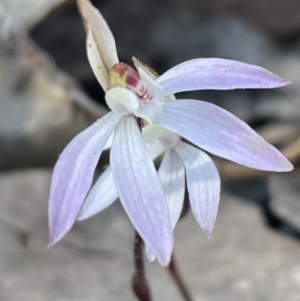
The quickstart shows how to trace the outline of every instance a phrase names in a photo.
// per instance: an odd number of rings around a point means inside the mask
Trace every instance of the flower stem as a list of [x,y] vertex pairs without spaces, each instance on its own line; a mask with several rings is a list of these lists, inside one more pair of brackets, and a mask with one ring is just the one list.
[[193,300],[182,278],[179,271],[173,254],[171,258],[170,265],[169,263],[168,269],[181,294],[184,300],[185,301],[193,301]]
[[[174,254],[173,252],[170,263],[168,267],[169,272],[177,286],[182,296],[185,301],[191,301],[193,300],[186,285],[183,280],[182,276],[181,276],[179,271],[175,260]],[[180,216],[180,220],[184,218],[185,218],[189,211],[190,207],[190,205],[187,191],[185,191],[185,196],[182,211]]]
[[[134,246],[134,273],[132,279],[132,288],[134,293],[139,301],[152,301],[151,295],[148,284],[145,274],[145,270],[143,258],[143,248],[144,244],[139,234],[135,231]],[[193,300],[181,276],[179,271],[173,253],[168,268],[169,272],[180,292],[182,296],[184,301],[193,301]],[[189,201],[186,195],[180,219],[184,218],[187,214],[189,210]]]
[[147,281],[145,275],[145,271],[143,259],[143,241],[137,232],[135,233],[134,246],[134,266],[135,270],[132,279],[132,287],[133,291],[137,297],[139,301],[150,301],[152,300],[150,292]]

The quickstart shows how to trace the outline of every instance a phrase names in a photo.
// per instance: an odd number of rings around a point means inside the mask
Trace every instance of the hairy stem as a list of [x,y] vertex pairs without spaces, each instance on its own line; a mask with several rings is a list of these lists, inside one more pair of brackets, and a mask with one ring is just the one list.
[[132,279],[132,287],[133,291],[137,297],[139,301],[150,301],[152,300],[148,284],[145,275],[145,271],[143,257],[143,241],[137,232],[135,233],[134,246],[134,268],[135,270]]
[[182,278],[179,271],[173,254],[171,258],[170,265],[169,263],[168,269],[181,294],[184,300],[185,301],[193,301],[193,300],[189,291]]
[[[181,276],[175,260],[174,254],[172,254],[171,260],[169,265],[168,268],[169,272],[177,286],[182,296],[185,301],[191,301],[193,300],[185,283],[183,280],[182,276]],[[185,218],[189,211],[190,207],[190,205],[187,191],[185,191],[185,195],[184,202],[181,214],[180,216],[180,220],[184,218]]]

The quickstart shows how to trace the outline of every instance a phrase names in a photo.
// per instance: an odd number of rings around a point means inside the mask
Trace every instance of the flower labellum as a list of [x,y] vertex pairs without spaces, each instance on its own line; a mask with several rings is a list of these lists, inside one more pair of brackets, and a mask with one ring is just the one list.
[[109,82],[109,86],[110,88],[118,86],[124,87],[134,92],[140,100],[141,100],[145,103],[149,102],[152,98],[149,90],[146,84],[140,77],[137,71],[128,65],[124,63],[119,63],[114,65],[110,71]]
[[[173,249],[173,230],[179,218],[182,207],[186,181],[192,210],[199,225],[207,235],[211,236],[217,214],[220,195],[220,179],[216,167],[205,151],[240,164],[257,169],[281,172],[293,170],[293,166],[278,150],[268,143],[245,123],[225,110],[207,102],[190,99],[176,100],[173,94],[184,91],[211,89],[223,90],[253,88],[275,88],[284,86],[290,83],[263,68],[235,61],[215,58],[190,60],[176,66],[159,76],[146,65],[133,57],[137,71],[128,65],[119,61],[114,37],[100,12],[87,0],[76,0],[84,22],[87,36],[87,54],[92,70],[105,92],[105,99],[111,111],[75,137],[66,147],[60,156],[54,168],[50,192],[49,209],[50,246],[56,244],[71,228],[76,220],[83,220],[103,210],[119,198],[124,209],[136,230],[147,245],[149,261],[156,259],[163,265],[169,264]],[[96,166],[103,150],[110,148],[110,165],[92,186]],[[163,152],[164,156],[160,168],[156,171],[153,160]]]

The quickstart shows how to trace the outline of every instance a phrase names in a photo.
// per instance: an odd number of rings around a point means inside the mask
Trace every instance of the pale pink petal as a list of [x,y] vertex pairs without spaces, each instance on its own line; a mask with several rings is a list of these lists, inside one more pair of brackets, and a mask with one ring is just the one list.
[[107,71],[109,71],[115,64],[119,62],[117,53],[115,40],[113,35],[107,23],[99,11],[93,6],[89,0],[77,0],[78,6],[87,29],[87,33],[90,30],[101,58]]
[[141,133],[133,116],[125,116],[116,129],[110,157],[111,170],[116,185],[120,200],[132,223],[142,238],[150,247],[162,265],[166,265],[169,263],[173,247],[173,238],[168,209],[164,195],[157,174],[155,167],[151,159],[147,148]]
[[[108,167],[99,177],[88,194],[88,195],[82,207],[78,216],[77,220],[83,220],[88,218],[98,213],[113,203],[118,197],[118,195],[111,172],[110,167]],[[165,147],[158,141],[150,145],[149,151],[151,159],[154,160],[165,151]],[[112,144],[114,132],[110,137],[105,147],[109,146],[110,149]]]
[[189,198],[192,210],[198,223],[204,232],[209,236],[211,236],[214,226],[218,210],[220,195],[220,180],[218,172],[212,160],[202,151],[192,146],[182,142],[180,142],[176,145],[175,149],[183,162],[186,170],[187,186],[189,194]]
[[[172,148],[171,148],[166,151],[158,172],[158,176],[160,180],[166,199],[169,210],[171,221],[172,228],[174,229],[177,223],[181,213],[184,199],[185,185],[185,172],[183,164],[181,160],[176,153]],[[156,258],[148,245],[146,248],[146,254],[149,261],[153,262]]]
[[108,167],[99,177],[88,194],[78,215],[77,220],[84,220],[98,213],[103,210],[109,206],[118,198],[118,194],[115,186],[110,167]]
[[155,122],[180,135],[199,147],[213,154],[246,166],[262,170],[282,172],[292,170],[293,166],[278,150],[268,143],[244,122],[222,108],[206,102],[186,99],[182,100],[169,101],[163,107],[162,114]]
[[201,59],[194,59],[180,64],[172,68],[159,77],[157,80],[163,87],[162,95],[167,95],[185,91],[214,89],[212,90],[226,90],[252,88],[259,89],[263,88],[266,89],[284,86],[290,83],[290,82],[275,75],[261,67],[240,62],[231,60],[215,58],[203,58]]
[[60,156],[55,166],[53,173],[50,192],[49,207],[49,222],[50,234],[49,247],[58,242],[70,229],[73,225],[92,183],[95,169],[106,142],[121,118],[111,113],[109,113],[79,134],[69,143]]
[[[88,194],[88,195],[82,207],[78,216],[77,220],[83,220],[88,218],[98,213],[107,207],[115,201],[118,197],[118,195],[111,172],[110,167],[108,167],[99,177]],[[151,159],[154,160],[165,151],[165,147],[158,141],[150,145],[149,151]],[[113,140],[114,132],[112,133],[105,147],[111,147]]]

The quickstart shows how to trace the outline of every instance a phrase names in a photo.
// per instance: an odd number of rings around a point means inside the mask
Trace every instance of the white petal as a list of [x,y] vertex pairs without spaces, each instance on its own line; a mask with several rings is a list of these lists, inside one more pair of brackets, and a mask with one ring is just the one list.
[[167,148],[171,148],[175,146],[180,139],[179,135],[171,131],[170,131],[163,127],[156,124],[151,124],[147,126],[146,126],[142,129],[143,135],[144,138],[147,143],[152,143],[156,141],[160,141]]
[[161,105],[159,102],[159,98],[155,99],[157,100],[153,99],[148,103],[144,105],[141,106],[132,112],[135,116],[143,119],[150,123],[158,117],[156,116],[160,116],[161,114]]
[[218,172],[212,160],[202,151],[192,146],[182,142],[178,142],[175,149],[184,164],[186,170],[187,184],[192,211],[198,223],[204,232],[209,236],[211,236],[217,214],[220,195],[220,180]]
[[99,177],[93,186],[88,195],[78,215],[77,220],[84,220],[98,213],[106,208],[114,202],[118,198],[118,194],[115,186],[111,172],[110,167],[108,167]]
[[162,188],[159,181],[155,167],[151,159],[144,140],[133,116],[129,115],[124,117],[115,130],[115,134],[110,157],[111,169],[113,176],[121,202],[132,223],[142,238],[150,247],[162,265],[167,265],[171,257],[173,246],[173,237],[169,214]]

